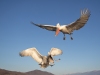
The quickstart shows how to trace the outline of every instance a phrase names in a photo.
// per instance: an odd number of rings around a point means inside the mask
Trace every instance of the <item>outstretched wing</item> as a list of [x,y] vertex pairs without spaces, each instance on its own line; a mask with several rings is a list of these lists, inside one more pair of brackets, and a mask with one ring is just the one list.
[[48,52],[48,56],[49,55],[53,56],[60,55],[63,53],[62,50],[61,50],[57,48],[51,48],[50,52]]
[[36,24],[32,22],[31,21],[32,24],[41,28],[52,31],[56,31],[56,26],[48,25]]
[[38,52],[36,48],[29,48],[25,50],[24,50],[18,54],[22,57],[26,56],[30,56],[39,63],[43,62],[42,61],[42,55]]
[[77,30],[81,28],[85,25],[88,20],[90,16],[90,11],[88,9],[82,10],[81,9],[81,14],[80,18],[76,20],[76,21],[72,23],[65,27],[67,28],[69,32],[73,32],[73,30]]

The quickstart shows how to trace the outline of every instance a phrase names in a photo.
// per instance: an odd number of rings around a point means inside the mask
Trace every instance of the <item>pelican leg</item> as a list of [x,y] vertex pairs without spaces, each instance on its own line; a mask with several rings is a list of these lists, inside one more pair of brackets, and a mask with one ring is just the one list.
[[63,40],[67,39],[66,38],[64,33],[64,35]]
[[60,58],[57,60],[62,60]]
[[50,67],[54,66],[54,64],[49,66],[52,66]]
[[72,35],[72,33],[70,33],[70,37],[72,41],[73,40]]
[[49,66],[51,66],[51,67],[55,65],[55,64]]

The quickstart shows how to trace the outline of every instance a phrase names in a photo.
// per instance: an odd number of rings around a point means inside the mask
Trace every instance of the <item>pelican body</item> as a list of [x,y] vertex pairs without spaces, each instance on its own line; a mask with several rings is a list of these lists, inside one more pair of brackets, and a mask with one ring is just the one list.
[[54,56],[62,54],[62,50],[61,50],[57,48],[51,48],[50,53],[49,51],[47,56],[45,56],[41,55],[34,46],[33,48],[29,48],[20,52],[19,55],[22,57],[27,56],[31,56],[34,60],[38,62],[41,68],[45,68],[49,66],[53,66],[54,65],[54,61],[57,61],[53,59],[53,55]]
[[58,22],[56,26],[50,25],[38,24],[31,22],[32,24],[41,28],[52,31],[55,31],[55,36],[56,36],[60,33],[58,32],[62,32],[64,35],[63,41],[64,40],[66,39],[65,34],[69,34],[72,41],[73,39],[71,35],[74,30],[78,30],[84,26],[87,22],[90,16],[90,11],[87,9],[83,9],[85,10],[81,10],[81,14],[80,19],[79,17],[76,21],[66,25],[60,25]]

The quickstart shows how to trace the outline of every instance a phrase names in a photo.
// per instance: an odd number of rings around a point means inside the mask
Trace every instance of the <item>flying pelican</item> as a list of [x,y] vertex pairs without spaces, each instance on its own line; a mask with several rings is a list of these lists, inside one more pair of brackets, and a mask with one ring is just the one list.
[[[20,52],[19,55],[22,57],[27,56],[31,56],[34,60],[38,62],[41,68],[45,68],[49,66],[53,67],[52,66],[54,65],[54,61],[57,61],[57,60],[54,60],[53,57],[53,56],[60,55],[62,54],[62,50],[61,50],[57,48],[51,48],[50,53],[49,51],[47,56],[45,56],[41,55],[35,47],[31,48],[29,48]],[[57,59],[59,60],[61,59]]]
[[58,22],[56,26],[50,25],[36,24],[32,22],[30,23],[34,24],[34,25],[39,27],[45,29],[52,31],[55,31],[55,36],[56,36],[60,33],[58,32],[62,32],[64,35],[63,40],[65,40],[66,39],[65,34],[69,34],[72,41],[73,39],[71,35],[74,30],[78,30],[84,26],[88,20],[90,16],[90,11],[87,9],[83,9],[85,10],[81,10],[81,14],[80,18],[76,20],[76,21],[71,23],[67,25],[60,25]]

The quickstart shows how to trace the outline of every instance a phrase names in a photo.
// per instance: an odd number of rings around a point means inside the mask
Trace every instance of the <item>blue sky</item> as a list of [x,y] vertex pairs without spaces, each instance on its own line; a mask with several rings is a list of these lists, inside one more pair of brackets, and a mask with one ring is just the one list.
[[[34,70],[39,69],[37,70],[47,71],[57,75],[60,74],[66,74],[70,73],[83,72],[95,70],[100,70],[100,7],[100,1],[98,0],[0,0],[0,48],[0,68],[15,71],[25,72]],[[56,32],[49,31],[39,28],[35,26],[30,23],[32,21],[36,23],[42,24],[46,24],[55,25],[58,23],[62,24],[60,25],[66,24],[66,25],[74,21],[80,17],[80,10],[85,8],[87,8],[91,11],[91,15],[86,25],[81,29],[77,31],[74,31],[73,35],[74,40],[70,40],[70,36],[66,34],[66,39],[64,42],[63,38],[63,34],[61,33],[56,37],[54,36]],[[62,51],[63,49],[63,55],[57,56],[54,58],[59,58],[62,60],[59,62],[55,62],[55,66],[44,69],[40,68],[36,61],[35,61],[30,57],[23,57],[23,58],[19,56],[19,52],[26,49],[32,47],[36,47],[41,54],[43,55],[47,55],[47,53],[52,47],[56,47],[61,49]]]

